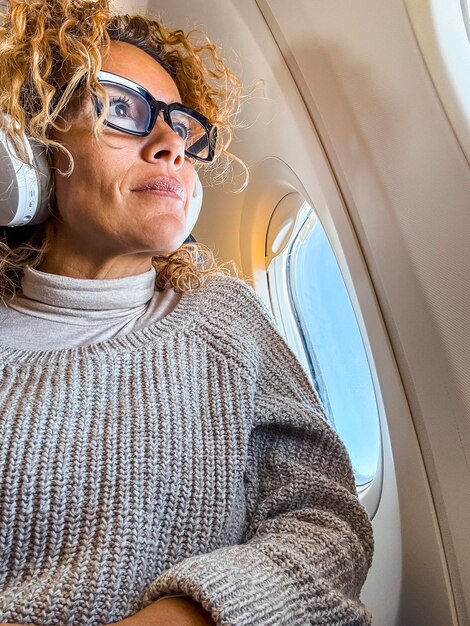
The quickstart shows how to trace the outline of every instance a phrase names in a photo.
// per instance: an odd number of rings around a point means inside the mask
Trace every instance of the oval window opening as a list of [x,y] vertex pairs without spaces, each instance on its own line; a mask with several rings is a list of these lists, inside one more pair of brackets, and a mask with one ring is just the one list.
[[346,445],[352,461],[357,484],[362,486],[374,478],[380,454],[380,438],[379,419],[374,389],[366,354],[352,305],[337,262],[324,230],[318,219],[304,241],[299,236],[293,244],[287,267],[288,286],[293,306],[297,316],[315,386],[324,404],[328,417]]
[[364,345],[351,301],[334,253],[322,225],[309,205],[304,203],[298,215],[303,216],[286,249],[268,263],[268,278],[271,299],[275,313],[287,339],[310,374],[314,385],[323,403],[329,420],[344,442],[350,455],[357,485],[362,486],[372,482],[378,468],[381,449],[381,441],[378,410],[373,382]]

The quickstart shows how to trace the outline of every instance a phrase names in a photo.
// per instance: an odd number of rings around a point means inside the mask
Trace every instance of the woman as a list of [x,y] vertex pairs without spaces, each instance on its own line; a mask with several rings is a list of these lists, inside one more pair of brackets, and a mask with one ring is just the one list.
[[367,516],[357,500],[349,459],[341,442],[326,422],[318,400],[298,362],[274,328],[260,300],[242,281],[223,275],[200,246],[184,243],[194,216],[189,215],[195,184],[195,163],[208,168],[229,158],[230,118],[237,105],[238,85],[209,43],[195,48],[184,34],[143,18],[111,15],[104,1],[11,0],[1,35],[0,75],[11,80],[10,94],[0,96],[1,110],[17,120],[17,127],[3,123],[11,136],[24,129],[47,148],[54,175],[50,216],[44,224],[16,230],[2,246],[1,272],[4,303],[0,336],[0,525],[0,622],[22,624],[91,626],[121,622],[131,625],[243,625],[370,624],[370,619],[358,597],[372,558],[372,536]]

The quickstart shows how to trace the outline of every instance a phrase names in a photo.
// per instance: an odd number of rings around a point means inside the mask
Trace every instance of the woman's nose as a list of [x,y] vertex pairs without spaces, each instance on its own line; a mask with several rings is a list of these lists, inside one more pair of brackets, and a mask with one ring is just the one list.
[[175,169],[179,169],[183,164],[185,160],[185,141],[160,117],[157,121],[152,131],[146,140],[143,150],[143,158],[149,162],[166,161],[167,165]]

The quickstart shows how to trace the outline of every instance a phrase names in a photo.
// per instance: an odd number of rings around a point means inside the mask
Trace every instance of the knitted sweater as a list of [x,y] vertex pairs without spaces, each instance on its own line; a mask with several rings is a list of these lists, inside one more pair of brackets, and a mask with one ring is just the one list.
[[216,277],[198,290],[185,293],[171,314],[144,329],[94,345],[39,353],[0,346],[1,381],[0,386],[0,622],[85,626],[109,624],[129,616],[165,594],[183,592],[204,605],[219,626],[369,625],[370,619],[358,597],[372,557],[372,537],[369,519],[357,499],[349,459],[342,443],[324,419],[322,409],[298,361],[276,331],[262,303],[250,288],[234,278]]

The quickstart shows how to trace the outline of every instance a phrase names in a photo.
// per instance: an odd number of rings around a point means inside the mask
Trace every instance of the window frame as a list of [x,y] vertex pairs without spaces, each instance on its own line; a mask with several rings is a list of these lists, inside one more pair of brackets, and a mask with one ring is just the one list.
[[[284,338],[296,355],[313,386],[319,393],[318,380],[314,380],[312,364],[295,306],[288,274],[292,256],[295,252],[294,248],[298,248],[307,238],[311,231],[319,220],[313,207],[304,199],[299,209],[295,225],[290,235],[289,240],[283,249],[268,262],[266,269],[266,277],[270,306],[277,324]],[[370,365],[370,361],[363,335],[358,323],[358,329],[369,365],[371,381],[377,403],[377,417],[380,440],[376,471],[372,479],[364,483],[355,483],[361,501],[372,518],[379,506],[383,482],[383,449],[382,426],[381,404],[379,400],[380,392],[375,382]],[[358,319],[358,313],[353,303],[346,281],[344,281],[356,319]],[[329,420],[333,427],[332,412],[325,407]],[[269,226],[265,240],[269,240]]]

